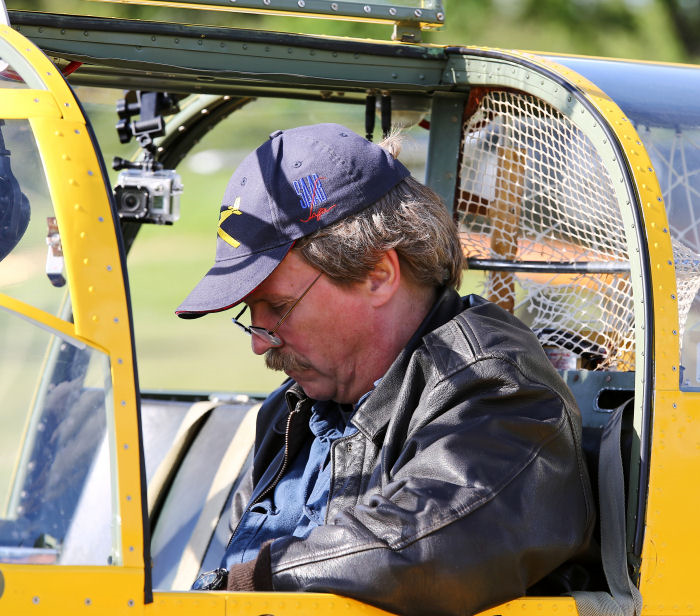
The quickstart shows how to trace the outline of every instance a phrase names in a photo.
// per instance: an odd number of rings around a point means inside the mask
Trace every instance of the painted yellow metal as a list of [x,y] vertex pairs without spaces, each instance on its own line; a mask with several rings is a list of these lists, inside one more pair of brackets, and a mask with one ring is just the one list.
[[227,609],[227,593],[213,591],[196,593],[180,592],[154,592],[154,602],[148,605],[144,611],[147,616],[169,616],[175,614],[197,614],[219,616],[238,613]]
[[[63,118],[70,121],[85,122],[82,113],[71,91],[60,72],[44,53],[31,42],[12,28],[4,25],[0,25],[0,36],[19,51],[32,65],[36,70],[38,75],[54,99],[55,103],[60,109]],[[31,113],[28,107],[26,114]]]
[[[164,593],[155,592],[154,597],[154,604],[146,609],[146,613],[157,615],[162,614],[174,614],[189,609],[212,610],[201,613],[218,614],[225,600],[226,613],[238,616],[259,616],[263,614],[283,614],[287,616],[299,616],[332,614],[334,616],[380,616],[390,614],[385,611],[351,599],[334,595],[315,593],[193,593],[170,592]],[[534,614],[553,613],[559,616],[574,616],[577,612],[573,598],[548,598],[526,598],[512,601],[482,612],[475,616],[514,616]]]
[[2,303],[13,309],[22,309],[28,315],[104,350],[110,356],[115,421],[116,459],[119,480],[117,508],[121,522],[121,567],[85,568],[50,566],[35,567],[12,565],[1,566],[5,584],[2,605],[10,613],[20,613],[28,607],[35,613],[44,608],[52,613],[73,613],[81,606],[103,606],[106,612],[121,612],[131,601],[131,606],[142,605],[144,596],[143,547],[138,424],[132,345],[124,276],[111,208],[99,160],[77,102],[57,69],[39,49],[10,28],[1,27],[0,35],[22,52],[45,82],[46,91],[11,89],[3,92],[0,112],[9,112],[4,117],[28,118],[33,131],[44,167],[61,236],[75,324],[58,325],[56,318],[3,297]]
[[653,461],[651,472],[647,514],[647,526],[643,565],[641,575],[641,588],[645,603],[645,614],[698,614],[700,609],[697,581],[696,554],[700,546],[697,513],[700,508],[700,492],[695,487],[695,481],[700,471],[700,432],[698,425],[700,401],[697,393],[670,391],[656,391],[653,446]]
[[154,605],[148,607],[147,613],[157,615],[166,615],[178,613],[188,614],[200,609],[202,614],[218,614],[224,608],[226,614],[238,616],[259,616],[263,614],[284,614],[284,616],[298,616],[331,614],[335,616],[381,616],[390,614],[385,611],[351,599],[334,595],[315,593],[238,593],[228,593],[208,592],[204,593],[156,592],[154,596]]
[[46,614],[57,616],[83,613],[104,615],[111,614],[138,615],[143,614],[143,577],[141,569],[122,567],[87,567],[32,565],[3,565],[1,569],[5,581],[4,593],[0,602],[4,614],[15,616]]
[[[91,341],[81,337],[76,334],[74,325],[40,309],[10,296],[0,293],[0,306],[38,324],[42,324],[53,330],[84,343],[96,346]],[[97,346],[100,351],[105,352],[105,350]]]
[[72,240],[64,243],[63,247],[67,277],[70,285],[76,333],[105,349],[110,356],[113,383],[117,453],[119,471],[119,509],[122,521],[122,560],[127,567],[142,565],[142,534],[137,411],[129,318],[123,274],[110,206],[100,166],[84,122],[63,119],[29,118],[43,161],[61,235]]
[[571,616],[577,614],[577,610],[575,602],[573,598],[565,597],[528,597],[509,602],[482,612],[475,616],[515,616],[519,614],[541,614],[545,613],[560,616]]
[[62,117],[61,111],[58,107],[55,97],[49,92],[42,90],[28,90],[13,90],[11,96],[4,96],[0,98],[0,117],[7,120],[12,119],[22,119],[27,118],[29,114],[33,117],[45,117],[57,119]]

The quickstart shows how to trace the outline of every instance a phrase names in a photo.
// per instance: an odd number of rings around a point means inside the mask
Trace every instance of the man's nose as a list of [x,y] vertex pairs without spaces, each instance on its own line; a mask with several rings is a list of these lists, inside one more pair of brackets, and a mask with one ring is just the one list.
[[270,342],[265,340],[261,337],[254,334],[251,337],[251,344],[253,352],[258,355],[262,355],[268,350],[275,347]]

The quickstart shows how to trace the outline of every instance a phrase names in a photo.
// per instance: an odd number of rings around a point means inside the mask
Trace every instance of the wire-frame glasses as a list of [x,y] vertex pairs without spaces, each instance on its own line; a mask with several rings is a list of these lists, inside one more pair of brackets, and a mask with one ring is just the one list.
[[285,320],[322,275],[321,271],[300,296],[296,299],[292,305],[282,316],[272,330],[257,326],[247,326],[239,320],[248,308],[247,303],[237,316],[232,318],[232,322],[250,335],[254,335],[273,347],[277,347],[282,346],[283,342],[275,333]]

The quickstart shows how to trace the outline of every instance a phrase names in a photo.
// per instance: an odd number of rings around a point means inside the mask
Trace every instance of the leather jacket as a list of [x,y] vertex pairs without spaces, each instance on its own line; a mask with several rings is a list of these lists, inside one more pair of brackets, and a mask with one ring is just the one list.
[[[274,590],[331,592],[354,598],[399,614],[471,614],[525,594],[527,588],[587,547],[596,517],[581,445],[581,419],[574,398],[548,360],[534,334],[515,317],[476,295],[460,298],[454,290],[443,291],[428,317],[351,420],[359,431],[334,443],[331,452],[331,484],[325,524],[312,530],[306,538],[282,537],[266,546],[265,567]],[[259,413],[254,461],[248,488],[234,498],[234,526],[252,490],[253,500],[270,486],[308,434],[309,400],[293,382],[270,397]]]

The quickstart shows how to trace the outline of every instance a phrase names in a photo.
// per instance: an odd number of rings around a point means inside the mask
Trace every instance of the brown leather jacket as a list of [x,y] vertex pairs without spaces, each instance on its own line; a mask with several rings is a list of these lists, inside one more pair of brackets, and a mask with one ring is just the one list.
[[[331,592],[355,598],[399,614],[470,614],[525,594],[526,589],[587,546],[596,518],[581,446],[581,419],[573,396],[551,365],[533,333],[513,316],[476,295],[461,298],[452,290],[445,290],[411,341],[351,420],[359,432],[333,443],[331,485],[325,525],[315,528],[307,538],[283,537],[269,544],[251,567],[276,590]],[[265,489],[269,477],[276,475],[285,449],[285,429],[291,411],[286,455],[293,456],[295,444],[306,438],[310,399],[293,383],[269,398],[258,416],[256,447],[250,486],[254,496]],[[245,489],[234,502],[234,525],[251,493]]]

